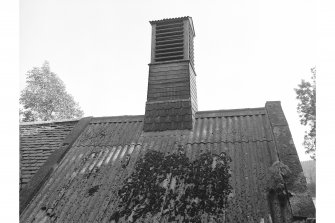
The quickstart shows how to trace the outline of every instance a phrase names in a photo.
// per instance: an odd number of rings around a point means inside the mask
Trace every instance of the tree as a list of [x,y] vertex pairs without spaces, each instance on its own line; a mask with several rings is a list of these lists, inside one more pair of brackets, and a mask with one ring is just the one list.
[[310,81],[301,80],[301,82],[298,86],[298,88],[294,89],[297,95],[296,97],[298,100],[297,110],[299,114],[301,124],[306,126],[309,128],[305,132],[303,145],[304,145],[307,154],[310,154],[310,157],[315,160],[316,156],[315,151],[316,153],[316,69],[315,67],[311,69],[312,76]]
[[77,103],[70,94],[66,92],[65,84],[63,82],[56,74],[50,71],[49,63],[45,61],[41,68],[35,67],[26,73],[26,80],[27,86],[21,91],[21,95],[19,100],[21,105],[20,112],[20,121],[24,122],[35,121],[45,121],[65,119],[78,118],[83,117],[83,112]]

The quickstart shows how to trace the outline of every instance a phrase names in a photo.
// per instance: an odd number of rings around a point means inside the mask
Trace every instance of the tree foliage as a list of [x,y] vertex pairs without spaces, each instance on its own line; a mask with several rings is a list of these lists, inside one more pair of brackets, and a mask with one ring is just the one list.
[[65,119],[78,118],[83,117],[83,112],[79,106],[79,105],[70,94],[66,92],[65,84],[63,82],[56,74],[50,71],[49,63],[45,61],[41,68],[35,67],[26,73],[26,87],[21,91],[20,100],[21,109],[20,110],[20,121],[24,122],[35,121],[45,121]]
[[306,150],[306,153],[309,154],[312,159],[316,160],[315,150],[316,152],[316,69],[315,67],[311,69],[312,76],[310,81],[302,80],[298,87],[299,88],[294,89],[297,95],[296,97],[299,102],[297,108],[299,115],[301,124],[308,127],[307,131],[305,131],[304,142],[303,144]]

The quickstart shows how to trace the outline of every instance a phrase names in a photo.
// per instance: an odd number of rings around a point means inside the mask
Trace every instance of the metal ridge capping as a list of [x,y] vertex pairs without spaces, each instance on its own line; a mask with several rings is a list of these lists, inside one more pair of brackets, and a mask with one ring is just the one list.
[[61,145],[59,149],[55,150],[49,157],[45,163],[41,166],[37,172],[29,182],[20,192],[20,204],[19,208],[20,215],[27,206],[32,199],[52,173],[66,153],[86,127],[87,127],[93,117],[86,117],[79,120],[72,130],[66,137]]

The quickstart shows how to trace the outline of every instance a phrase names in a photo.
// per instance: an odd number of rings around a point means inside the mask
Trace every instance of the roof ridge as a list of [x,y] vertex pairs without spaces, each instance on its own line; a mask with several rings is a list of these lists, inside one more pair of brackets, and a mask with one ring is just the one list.
[[91,123],[110,122],[124,122],[139,121],[143,121],[144,115],[124,115],[122,116],[111,116],[93,117]]
[[[196,114],[196,118],[211,117],[217,117],[226,116],[230,114],[228,113],[232,113],[229,115],[237,116],[246,115],[257,114],[261,114],[265,113],[265,107],[258,107],[257,108],[253,108],[231,109],[209,110],[201,111],[197,111]],[[109,116],[93,117],[91,123],[107,120],[126,122],[129,121],[142,121],[143,116],[145,115],[121,115],[117,116]],[[58,120],[48,121],[26,122],[20,122],[21,127],[22,126],[27,125],[39,125],[57,123],[67,122],[78,121],[82,119],[83,118],[76,118],[72,119],[68,119]],[[236,114],[232,114],[236,112],[238,113]],[[115,120],[115,119],[119,119],[120,120]]]
[[199,111],[196,113],[200,113],[215,112],[224,112],[239,111],[243,111],[247,110],[248,111],[259,110],[263,110],[266,108],[264,107],[257,107],[253,108],[246,108],[230,109],[225,109],[211,110]]
[[63,119],[59,120],[45,121],[41,121],[25,122],[20,122],[19,125],[32,125],[45,124],[58,123],[65,122],[78,121],[82,119],[83,118],[74,118],[72,119]]
[[216,110],[200,111],[196,112],[196,118],[207,118],[214,117],[233,116],[244,116],[249,115],[266,114],[265,107],[260,107],[256,108],[251,108],[233,109]]

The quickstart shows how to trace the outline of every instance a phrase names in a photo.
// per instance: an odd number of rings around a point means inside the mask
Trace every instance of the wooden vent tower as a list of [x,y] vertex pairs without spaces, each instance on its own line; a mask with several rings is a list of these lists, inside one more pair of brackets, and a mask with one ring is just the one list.
[[194,68],[194,58],[193,39],[195,35],[192,19],[191,17],[181,17],[179,18],[167,19],[151,21],[152,29],[151,62],[149,65],[149,80],[145,116],[144,131],[163,131],[167,130],[186,129],[192,130],[195,116],[197,109],[196,82],[196,74]]

